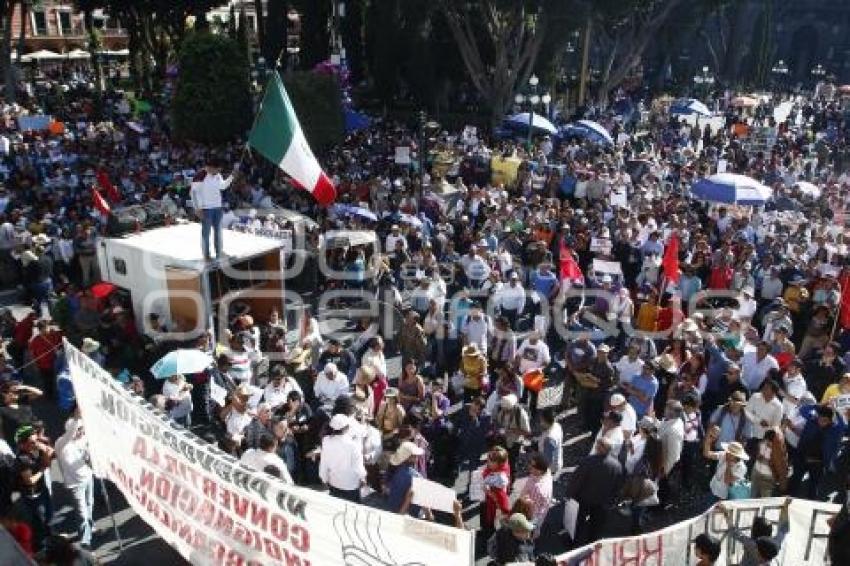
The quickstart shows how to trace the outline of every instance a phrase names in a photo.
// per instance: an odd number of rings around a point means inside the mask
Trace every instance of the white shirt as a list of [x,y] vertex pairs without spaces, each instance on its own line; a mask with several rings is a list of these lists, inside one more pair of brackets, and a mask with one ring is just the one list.
[[757,354],[755,350],[751,350],[743,355],[742,362],[742,381],[747,388],[751,391],[757,391],[771,369],[779,369],[779,364],[773,356],[768,354],[760,361],[757,360]]
[[[724,481],[727,464],[725,456],[721,453],[715,473],[710,482],[710,489],[715,496],[721,499],[728,499],[728,486]],[[732,476],[735,482],[743,480],[746,476],[747,469],[744,461],[739,461],[733,464]]]
[[297,382],[291,378],[287,378],[282,381],[280,387],[275,387],[271,382],[265,387],[263,400],[270,405],[271,409],[273,410],[285,404],[288,396],[291,391],[298,391],[303,396],[303,392]]
[[225,422],[227,434],[232,437],[238,436],[242,436],[244,430],[251,421],[253,417],[247,412],[240,412],[235,410],[231,410],[227,417]]
[[326,436],[323,440],[319,467],[319,477],[325,483],[337,489],[348,491],[358,489],[361,483],[366,477],[366,472],[363,457],[362,445],[352,439],[350,435],[342,434]]
[[479,320],[475,320],[471,315],[467,319],[462,330],[467,339],[469,344],[476,344],[481,352],[486,355],[489,335],[491,327],[489,317],[481,313]]
[[347,393],[349,389],[348,379],[345,375],[338,371],[332,376],[328,376],[328,373],[323,371],[318,376],[314,386],[314,391],[316,398],[328,400],[332,402],[336,400],[339,396]]
[[402,249],[407,249],[407,244],[406,239],[403,235],[390,233],[386,238],[386,247],[385,249],[386,253],[392,253],[396,248],[396,242],[401,241],[402,243]]
[[632,361],[630,360],[628,356],[622,356],[614,366],[617,370],[619,375],[619,380],[621,384],[630,383],[634,377],[642,373],[642,369],[645,362],[639,357]]
[[221,192],[227,189],[233,180],[233,176],[224,179],[220,173],[214,175],[207,173],[203,180],[198,182],[192,182],[190,193],[193,205],[196,210],[222,208],[222,203]]
[[93,476],[93,472],[88,460],[88,448],[86,439],[84,438],[72,439],[63,444],[57,455],[58,462],[63,476],[65,486],[70,489],[78,486],[90,480]]
[[745,409],[745,413],[752,426],[752,437],[762,439],[767,428],[760,425],[761,421],[767,421],[769,427],[775,427],[780,425],[783,413],[783,409],[781,401],[775,396],[771,401],[766,401],[761,392],[756,392],[750,398]]
[[625,465],[627,474],[631,474],[634,473],[635,468],[642,458],[645,452],[646,438],[641,434],[637,434],[631,437],[631,450],[627,453]]
[[554,475],[564,466],[563,457],[563,449],[561,448],[563,444],[563,430],[560,424],[556,420],[550,428],[542,433],[538,441],[538,450],[541,454],[544,453],[544,448],[546,441],[550,439],[558,447],[555,452],[555,461],[550,463],[550,470]]
[[508,284],[501,289],[500,298],[500,302],[501,308],[514,311],[522,311],[525,305],[525,301],[526,297],[524,288],[518,283],[514,286]]
[[597,442],[604,437],[609,442],[610,448],[610,454],[615,458],[617,458],[621,451],[625,440],[624,432],[621,426],[616,426],[603,433],[604,429],[600,429],[595,438],[594,443],[590,452],[590,455],[594,455],[598,452],[596,450]]
[[659,425],[659,438],[662,444],[663,464],[664,475],[669,474],[672,469],[680,458],[684,440],[684,423],[680,417],[673,419],[666,419]]
[[264,471],[267,466],[271,466],[280,471],[282,481],[290,484],[294,483],[284,461],[276,454],[265,451],[258,448],[252,448],[245,451],[239,461],[252,469],[259,471]]
[[621,426],[623,430],[630,434],[634,433],[637,429],[637,420],[636,413],[631,404],[627,402],[624,406],[623,410],[619,412],[622,416]]
[[519,372],[522,374],[531,370],[544,368],[550,361],[550,354],[548,346],[542,340],[538,339],[536,344],[531,344],[530,340],[526,339],[520,346],[517,351],[517,355],[519,358]]

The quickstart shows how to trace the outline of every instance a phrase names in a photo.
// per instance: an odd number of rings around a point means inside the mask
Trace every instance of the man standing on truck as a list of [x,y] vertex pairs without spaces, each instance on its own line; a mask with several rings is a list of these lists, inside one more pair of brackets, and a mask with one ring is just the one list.
[[[211,261],[209,242],[211,228],[214,234],[214,244],[216,256],[219,260],[223,258],[223,243],[222,228],[223,206],[221,193],[229,187],[234,177],[233,173],[226,180],[221,176],[222,164],[221,159],[213,157],[208,160],[207,164],[195,177],[191,185],[191,200],[197,215],[202,222],[202,248],[205,261]],[[234,174],[239,170],[239,164],[235,164],[234,169]]]

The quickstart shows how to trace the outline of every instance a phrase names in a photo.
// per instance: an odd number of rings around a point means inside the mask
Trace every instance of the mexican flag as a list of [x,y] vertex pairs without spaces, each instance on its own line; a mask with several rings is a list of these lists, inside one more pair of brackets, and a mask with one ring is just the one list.
[[336,198],[336,191],[331,181],[322,170],[307,142],[293,107],[278,73],[273,73],[268,85],[261,104],[258,116],[248,138],[248,144],[288,174],[298,186],[312,193],[320,205],[330,205]]

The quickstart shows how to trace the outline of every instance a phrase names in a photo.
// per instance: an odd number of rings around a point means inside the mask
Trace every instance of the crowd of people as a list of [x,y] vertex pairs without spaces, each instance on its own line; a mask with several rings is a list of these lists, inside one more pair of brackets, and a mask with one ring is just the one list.
[[[481,550],[497,564],[539,558],[543,548],[558,550],[598,541],[625,521],[631,534],[662,523],[671,508],[698,513],[718,501],[783,495],[841,503],[831,542],[849,533],[847,492],[850,467],[850,321],[845,313],[850,277],[844,218],[850,187],[844,156],[850,134],[843,101],[808,97],[764,100],[756,114],[734,106],[731,93],[714,100],[719,115],[708,123],[677,118],[658,105],[631,120],[621,120],[609,109],[587,108],[586,115],[608,125],[614,145],[588,139],[537,137],[531,147],[470,132],[441,132],[426,150],[405,126],[377,121],[325,155],[322,161],[338,188],[338,205],[322,211],[260,159],[242,158],[236,146],[210,151],[172,141],[164,112],[135,113],[125,94],[111,91],[98,108],[82,87],[54,114],[64,127],[51,133],[16,130],[16,119],[34,108],[5,104],[0,194],[0,259],[3,277],[33,308],[20,320],[7,311],[0,320],[7,349],[0,370],[0,414],[3,428],[0,514],[6,527],[31,554],[61,547],[52,527],[55,460],[78,517],[77,541],[84,549],[92,543],[94,480],[61,349],[66,336],[133,392],[257,470],[298,485],[326,488],[335,497],[463,527],[479,516]],[[143,335],[126,292],[98,285],[97,241],[125,223],[121,207],[159,201],[167,223],[193,219],[192,180],[240,163],[222,194],[224,227],[238,223],[294,231],[304,253],[325,258],[344,278],[314,270],[305,280],[306,308],[261,317],[246,304],[234,304],[224,335],[177,343],[167,334],[184,324],[165,313],[149,313]],[[688,194],[692,183],[720,170],[745,174],[773,188],[774,198],[761,208],[699,203]],[[385,300],[396,317],[360,316],[348,334],[326,330],[327,312],[314,311],[321,290],[342,289]],[[147,368],[176,346],[202,349],[215,361],[205,372],[156,380]],[[452,514],[414,505],[412,485],[418,476],[459,488]],[[780,550],[783,538],[768,525],[754,526],[745,550],[754,564],[767,564]],[[377,239],[351,245],[323,246],[328,230],[369,230]],[[67,418],[64,434],[53,442],[32,409],[47,407]],[[316,219],[310,226],[272,215],[240,217],[235,211],[278,206]],[[424,170],[392,160],[398,145],[427,153]],[[559,499],[578,503],[575,536],[564,536]],[[696,541],[697,555],[708,565],[719,555],[719,542],[703,534]],[[587,435],[586,455],[564,450],[569,436]],[[750,142],[763,126],[775,136],[766,150]],[[846,545],[830,543],[833,564],[847,563]],[[496,163],[517,164],[496,176]],[[772,116],[781,102],[787,115]]]

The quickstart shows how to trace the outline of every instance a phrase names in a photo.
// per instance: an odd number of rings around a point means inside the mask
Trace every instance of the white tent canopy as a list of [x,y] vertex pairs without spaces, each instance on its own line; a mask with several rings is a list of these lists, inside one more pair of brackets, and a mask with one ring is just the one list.
[[57,60],[62,59],[65,57],[58,53],[52,51],[46,50],[39,50],[34,52],[26,54],[20,57],[21,62],[27,62],[47,60]]
[[65,58],[70,59],[90,59],[91,57],[90,53],[84,50],[79,49],[75,49],[65,54]]

